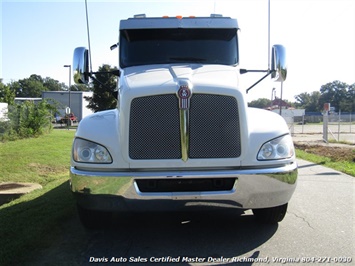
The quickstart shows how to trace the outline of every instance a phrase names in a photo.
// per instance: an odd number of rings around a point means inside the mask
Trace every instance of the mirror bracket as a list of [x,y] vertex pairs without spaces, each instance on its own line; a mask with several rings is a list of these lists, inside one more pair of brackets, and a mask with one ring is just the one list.
[[[265,75],[251,86],[246,90],[247,95],[249,91],[250,90],[255,86],[258,84],[268,76],[271,74],[275,73],[274,72],[273,70],[267,70],[267,74]],[[264,70],[263,72],[265,72]]]
[[255,86],[263,80],[268,76],[271,75],[271,78],[276,82],[282,82],[286,80],[287,72],[285,47],[281,45],[273,45],[272,48],[271,55],[272,53],[271,65],[271,69],[267,70],[254,70],[240,69],[240,74],[244,74],[250,72],[268,72],[264,76],[247,89],[246,92],[247,93]]

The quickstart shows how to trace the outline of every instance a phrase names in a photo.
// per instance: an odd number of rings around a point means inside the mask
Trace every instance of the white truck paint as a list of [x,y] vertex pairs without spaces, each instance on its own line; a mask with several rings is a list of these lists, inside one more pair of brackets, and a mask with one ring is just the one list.
[[[283,219],[290,199],[296,186],[297,170],[293,145],[287,125],[282,117],[269,111],[247,107],[245,90],[238,87],[239,75],[248,71],[239,69],[238,38],[238,25],[235,19],[214,16],[202,18],[148,18],[144,16],[120,21],[120,78],[118,84],[118,105],[116,109],[95,113],[83,119],[79,125],[73,145],[70,173],[71,188],[77,200],[80,218],[85,226],[93,227],[98,225],[114,211],[139,210],[169,210],[191,206],[223,203],[233,208],[252,209],[257,220],[268,223],[276,223]],[[74,79],[77,83],[89,82],[88,51],[80,46],[75,50],[73,63]],[[286,71],[282,46],[274,46],[272,56],[272,69],[267,71],[276,81],[285,81]]]

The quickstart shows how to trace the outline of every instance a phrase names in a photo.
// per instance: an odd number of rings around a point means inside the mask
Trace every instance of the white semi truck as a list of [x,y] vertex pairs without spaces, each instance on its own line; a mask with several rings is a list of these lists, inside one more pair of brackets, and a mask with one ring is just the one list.
[[[282,117],[272,112],[248,107],[246,99],[246,90],[238,86],[240,75],[249,71],[239,67],[238,26],[236,19],[213,15],[209,17],[173,17],[151,18],[141,15],[120,22],[119,47],[119,61],[120,77],[118,83],[118,104],[116,109],[98,112],[83,119],[78,127],[73,144],[70,173],[71,190],[76,197],[79,215],[84,226],[95,227],[108,220],[113,211],[148,211],[186,209],[190,206],[227,206],[240,209],[251,209],[257,220],[266,223],[277,223],[284,218],[288,203],[296,187],[297,169],[293,144],[287,125]],[[89,51],[84,47],[79,47],[74,50],[73,71],[75,83],[88,83],[92,74],[89,69]],[[286,77],[285,55],[283,45],[273,45],[270,67],[263,78],[269,75],[277,81],[284,81]]]

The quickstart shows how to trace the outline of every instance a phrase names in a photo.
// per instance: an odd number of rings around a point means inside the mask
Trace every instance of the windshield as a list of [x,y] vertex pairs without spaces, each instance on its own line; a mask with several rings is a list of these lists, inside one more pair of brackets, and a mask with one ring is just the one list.
[[168,29],[139,29],[121,30],[120,37],[120,64],[121,68],[140,65],[179,63],[193,63],[212,64],[235,65],[238,63],[238,54],[237,29],[194,29],[170,28]]

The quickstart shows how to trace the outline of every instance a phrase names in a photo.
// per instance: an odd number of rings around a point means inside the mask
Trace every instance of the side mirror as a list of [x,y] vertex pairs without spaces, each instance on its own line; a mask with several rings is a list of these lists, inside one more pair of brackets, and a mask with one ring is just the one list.
[[286,58],[286,54],[285,47],[281,45],[273,45],[272,48],[271,70],[272,71],[271,78],[275,81],[280,81],[282,82],[286,80],[287,72]]
[[89,50],[84,47],[79,47],[74,50],[73,61],[73,78],[75,83],[78,84],[88,84],[89,82],[89,68],[88,51]]

